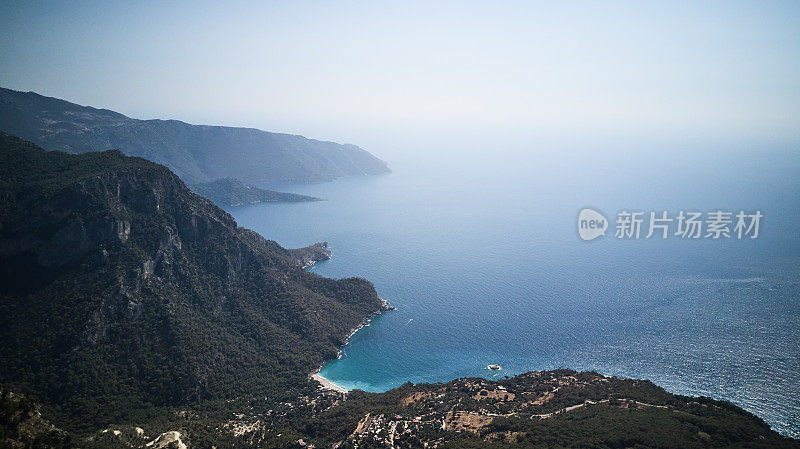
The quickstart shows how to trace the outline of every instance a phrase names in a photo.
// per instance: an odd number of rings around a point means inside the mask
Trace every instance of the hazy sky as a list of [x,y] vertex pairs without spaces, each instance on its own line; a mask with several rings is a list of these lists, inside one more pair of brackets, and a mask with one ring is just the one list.
[[522,2],[342,1],[240,2],[99,2],[2,2],[0,18],[0,85],[118,111],[137,118],[175,118],[195,123],[240,125],[355,143],[372,142],[376,133],[440,130],[600,130],[612,132],[701,133],[800,136],[800,1],[640,2]]

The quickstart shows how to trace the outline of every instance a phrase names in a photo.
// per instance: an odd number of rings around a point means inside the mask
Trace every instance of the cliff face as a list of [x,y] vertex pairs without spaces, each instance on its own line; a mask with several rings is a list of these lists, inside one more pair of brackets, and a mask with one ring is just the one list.
[[0,134],[0,340],[0,381],[20,391],[35,392],[45,404],[85,425],[121,420],[138,409],[253,393],[274,394],[289,385],[304,384],[306,373],[334,354],[351,328],[382,307],[372,285],[363,279],[330,280],[302,270],[306,252],[289,251],[249,230],[238,227],[232,217],[207,200],[190,192],[179,178],[163,167],[113,151],[75,155],[43,150],[7,134]]
[[167,166],[186,182],[193,184],[228,177],[238,178],[246,182],[303,181],[327,181],[341,176],[383,173],[389,171],[385,163],[357,146],[309,139],[301,136],[266,132],[256,129],[193,125],[174,120],[136,120],[112,111],[82,106],[30,92],[26,93],[0,88],[0,129],[33,142],[46,149],[77,153],[93,152],[117,149],[130,156],[138,156]]

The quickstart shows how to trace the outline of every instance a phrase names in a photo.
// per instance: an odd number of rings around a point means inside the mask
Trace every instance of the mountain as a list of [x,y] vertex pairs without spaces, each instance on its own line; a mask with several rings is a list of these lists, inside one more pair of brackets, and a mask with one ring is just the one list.
[[267,132],[251,128],[193,125],[175,120],[137,120],[112,111],[83,106],[30,92],[21,92],[0,87],[0,130],[19,136],[44,148],[76,154],[117,149],[130,156],[138,156],[166,166],[189,184],[207,182],[226,177],[234,177],[246,182],[307,181],[328,181],[341,176],[385,173],[389,171],[386,164],[366,151],[354,145],[320,141],[294,135]]
[[296,202],[321,201],[321,199],[309,196],[262,189],[245,183],[235,178],[228,177],[205,183],[201,183],[190,186],[191,190],[198,194],[211,200],[218,205],[223,206],[235,206],[247,204],[266,202]]
[[14,391],[36,394],[56,422],[74,430],[123,421],[156,408],[251,395],[281,397],[307,385],[307,375],[327,358],[334,358],[348,335],[367,317],[386,308],[369,281],[357,278],[331,280],[305,271],[302,266],[328,256],[322,244],[301,250],[287,250],[252,231],[238,227],[233,218],[208,200],[191,192],[169,169],[140,158],[127,157],[117,150],[76,155],[44,150],[8,134],[0,133],[0,342],[0,382]]

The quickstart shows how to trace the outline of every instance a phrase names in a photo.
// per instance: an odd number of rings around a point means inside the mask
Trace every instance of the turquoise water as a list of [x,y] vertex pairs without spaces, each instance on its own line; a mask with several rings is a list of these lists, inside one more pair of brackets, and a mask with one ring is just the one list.
[[[579,154],[556,151],[535,154],[452,151],[438,157],[389,159],[393,174],[368,177],[351,177],[324,184],[265,186],[327,198],[326,202],[252,205],[228,209],[241,225],[291,248],[319,241],[329,241],[334,258],[311,267],[314,272],[331,277],[362,276],[373,282],[379,294],[398,309],[376,318],[352,337],[341,359],[326,363],[321,374],[346,388],[380,392],[408,382],[444,381],[463,376],[495,376],[562,367],[597,371],[609,375],[650,379],[673,392],[729,400],[760,416],[783,434],[800,436],[800,159],[787,148],[728,148],[721,144],[712,151],[672,153],[604,152],[589,148]],[[758,240],[686,241],[680,239],[619,241],[612,237],[616,212],[622,209],[652,211],[709,210],[760,210],[764,215]],[[607,236],[591,242],[580,241],[576,229],[577,212],[586,205],[604,212],[613,224]],[[504,366],[499,374],[485,369],[490,362]]]

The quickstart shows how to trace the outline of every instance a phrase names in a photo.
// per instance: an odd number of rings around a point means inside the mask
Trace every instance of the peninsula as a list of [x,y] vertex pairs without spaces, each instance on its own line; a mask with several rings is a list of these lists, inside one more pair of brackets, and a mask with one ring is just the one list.
[[204,183],[201,183],[190,186],[192,191],[211,200],[216,204],[222,207],[269,202],[299,202],[322,201],[322,199],[310,196],[280,192],[258,188],[235,178],[227,177]]

